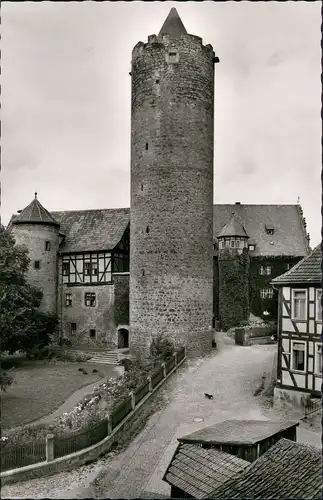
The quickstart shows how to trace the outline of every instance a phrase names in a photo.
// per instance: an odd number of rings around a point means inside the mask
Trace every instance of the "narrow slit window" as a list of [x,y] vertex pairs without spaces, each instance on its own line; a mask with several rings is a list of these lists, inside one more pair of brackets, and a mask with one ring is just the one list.
[[90,329],[90,336],[91,338],[95,338],[96,336],[96,330],[94,329]]
[[45,241],[45,249],[46,251],[50,251],[50,241]]
[[149,234],[150,230],[149,226],[147,226],[146,229],[146,233]]
[[143,191],[143,184],[141,184],[141,191]]
[[71,323],[71,329],[73,331],[71,332],[76,331],[77,327],[76,323]]
[[145,144],[145,149],[148,150],[148,143]]

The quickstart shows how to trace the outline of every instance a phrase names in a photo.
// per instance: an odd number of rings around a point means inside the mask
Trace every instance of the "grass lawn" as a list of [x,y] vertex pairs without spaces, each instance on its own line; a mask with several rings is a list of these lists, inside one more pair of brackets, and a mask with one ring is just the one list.
[[[29,423],[54,412],[69,396],[82,387],[89,384],[94,383],[104,377],[116,377],[117,375],[115,368],[108,365],[102,365],[87,363],[70,363],[46,364],[42,361],[25,361],[10,372],[16,382],[9,387],[6,392],[1,392],[1,426],[3,430]],[[77,370],[81,367],[85,368],[88,373],[87,376]],[[94,368],[98,370],[98,373],[91,373]]]

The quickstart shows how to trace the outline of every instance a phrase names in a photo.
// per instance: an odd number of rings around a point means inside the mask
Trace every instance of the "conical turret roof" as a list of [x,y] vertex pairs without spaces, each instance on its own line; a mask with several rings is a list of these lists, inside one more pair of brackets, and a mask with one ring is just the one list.
[[37,198],[37,193],[35,193],[35,197],[30,204],[21,211],[19,216],[13,221],[13,224],[28,223],[37,224],[42,224],[58,226],[60,225],[41,204]]
[[225,237],[242,237],[249,238],[249,237],[246,231],[233,212],[232,217],[228,223],[224,226],[218,236],[218,238]]
[[187,32],[180,18],[176,9],[177,8],[172,8],[169,13],[159,33],[158,37],[162,37],[163,35],[168,34],[173,38],[178,38],[183,34],[187,34]]

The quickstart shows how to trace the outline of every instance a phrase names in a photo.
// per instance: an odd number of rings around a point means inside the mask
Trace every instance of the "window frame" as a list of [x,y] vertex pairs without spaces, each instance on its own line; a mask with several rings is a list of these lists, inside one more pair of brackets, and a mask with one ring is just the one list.
[[[315,291],[315,318],[316,322],[322,323],[322,309],[321,296],[318,300],[318,293],[319,291],[322,296],[322,289],[320,288],[316,288]],[[318,314],[319,310],[321,314],[321,316],[319,319]]]
[[[63,261],[62,264],[62,276],[69,276],[70,274],[70,261]],[[65,270],[64,268],[65,266]]]
[[[266,265],[265,268],[266,273],[264,274],[268,275],[271,275],[272,273],[272,266],[270,265]],[[269,273],[268,271],[269,269]]]
[[[268,299],[272,299],[273,297],[273,288],[269,288],[267,287],[265,288],[261,288],[260,291],[260,295],[261,299],[265,300]],[[266,291],[271,293],[268,293],[264,296],[262,293],[262,291]]]
[[[39,270],[40,268],[40,260],[34,260],[34,268],[35,270]],[[36,265],[37,263],[37,267]]]
[[[307,350],[306,341],[299,340],[297,339],[293,339],[295,340],[291,340],[291,357],[290,370],[293,372],[302,373],[306,373],[307,367]],[[302,344],[304,347],[304,357],[304,370],[300,370],[293,367],[294,357],[293,353],[294,353],[294,344]],[[296,352],[297,350],[297,349],[295,350]]]
[[[90,338],[94,338],[95,340],[96,336],[96,329],[90,329],[89,332],[89,336]],[[94,335],[91,334],[91,332],[94,332]]]
[[[74,332],[77,330],[77,324],[75,322],[71,322],[70,324],[71,328],[71,331]],[[75,325],[75,328],[72,327]]]
[[[314,373],[317,374],[322,375],[322,343],[315,342],[315,361],[314,359],[315,365],[315,369]],[[320,370],[317,369],[317,364],[320,364]],[[317,363],[318,356],[320,359],[319,363]],[[319,348],[321,349],[318,349]]]
[[71,307],[72,305],[72,293],[65,293],[65,307]]
[[45,251],[50,251],[51,247],[51,242],[48,240],[46,240],[45,243]]
[[[308,305],[308,290],[305,288],[292,288],[291,291],[291,319],[294,321],[302,322],[306,322],[308,319],[308,311],[307,313]],[[305,292],[305,299],[304,297],[305,303],[305,318],[301,318],[295,317],[295,292]]]
[[[96,305],[96,293],[94,292],[85,292],[84,295],[84,303],[86,307],[95,307]],[[94,298],[94,302],[93,304],[93,300]],[[90,303],[87,303],[88,302]]]
[[179,54],[178,50],[174,49],[169,49],[166,55],[166,62],[171,64],[175,64],[179,62]]

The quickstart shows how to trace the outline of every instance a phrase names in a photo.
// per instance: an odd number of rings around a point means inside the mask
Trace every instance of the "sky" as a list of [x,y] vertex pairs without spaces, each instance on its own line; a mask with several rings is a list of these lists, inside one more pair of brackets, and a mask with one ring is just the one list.
[[5,226],[13,213],[29,204],[37,190],[39,201],[50,211],[128,207],[130,203],[130,143],[131,51],[138,41],[146,42],[149,35],[158,33],[170,9],[175,6],[188,32],[202,37],[204,44],[211,44],[220,60],[216,67],[214,186],[214,203],[277,204],[296,204],[299,196],[313,247],[321,241],[321,46],[321,2],[168,2],[4,2],[1,7],[2,43],[1,93],[2,123],[1,219]]

